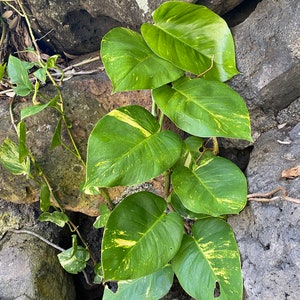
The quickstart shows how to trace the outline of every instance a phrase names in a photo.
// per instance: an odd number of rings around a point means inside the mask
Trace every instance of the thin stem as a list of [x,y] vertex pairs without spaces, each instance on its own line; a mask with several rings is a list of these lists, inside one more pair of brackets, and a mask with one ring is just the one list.
[[219,148],[218,141],[216,137],[212,137],[213,147],[213,151],[214,155],[218,155],[219,153]]
[[164,193],[166,198],[168,198],[168,197],[170,193],[171,180],[170,179],[171,174],[169,170],[168,169],[165,173],[164,171]]
[[159,122],[160,128],[161,131],[163,123],[164,119],[164,115],[165,116],[160,110]]
[[37,54],[37,58],[39,62],[40,62],[42,67],[44,66],[44,63],[41,57],[38,44],[37,43],[34,35],[32,29],[30,22],[22,4],[20,0],[16,0],[18,4],[19,5],[22,12],[22,16],[23,16],[26,22],[31,39]]
[[65,249],[51,242],[45,238],[38,234],[34,232],[27,230],[15,230],[11,229],[13,230],[8,230],[14,233],[21,234],[28,234],[36,237],[52,247],[62,252],[66,250]]
[[[284,200],[286,201],[293,202],[299,204],[300,204],[300,199],[293,198],[288,196],[286,189],[283,187],[278,187],[273,190],[267,193],[255,193],[247,195],[247,199],[248,201],[265,202],[271,202],[280,199],[280,197]],[[282,194],[283,195],[279,196],[271,197],[273,196],[280,191]]]
[[106,202],[111,210],[114,208],[114,204],[111,199],[105,188],[100,188],[99,190],[101,194],[105,199]]
[[[51,242],[45,238],[38,234],[34,232],[27,230],[16,230],[12,229],[8,231],[19,234],[26,234],[31,235],[36,237],[50,246],[60,251],[61,252],[65,252],[63,251],[67,250]],[[93,286],[93,284],[91,283],[85,270],[82,270],[82,272],[88,285]]]
[[211,70],[213,68],[214,62],[214,55],[212,55],[211,60],[211,64],[209,68],[197,76],[197,77],[201,77]]

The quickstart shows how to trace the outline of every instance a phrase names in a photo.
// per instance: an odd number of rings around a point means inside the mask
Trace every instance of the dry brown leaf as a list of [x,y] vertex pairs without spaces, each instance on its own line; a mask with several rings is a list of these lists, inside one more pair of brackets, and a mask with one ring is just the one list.
[[19,24],[20,20],[20,16],[16,15],[18,16],[16,16],[11,20],[8,21],[9,29],[12,30],[16,28]]
[[4,19],[8,19],[13,15],[13,11],[9,10],[7,11],[6,11],[2,14],[2,18]]
[[282,178],[294,178],[300,176],[300,165],[286,170],[284,170],[282,172]]

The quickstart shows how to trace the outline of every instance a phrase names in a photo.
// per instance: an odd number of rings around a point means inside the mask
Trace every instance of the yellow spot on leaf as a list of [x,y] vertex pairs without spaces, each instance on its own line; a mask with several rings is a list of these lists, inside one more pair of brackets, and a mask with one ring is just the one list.
[[110,112],[109,115],[114,117],[122,122],[126,123],[135,128],[141,131],[142,134],[147,137],[151,136],[151,133],[144,128],[139,124],[132,118],[126,114],[118,110],[114,110]]
[[115,239],[115,243],[116,242],[118,246],[123,247],[133,247],[136,243],[136,241],[131,240],[119,239]]

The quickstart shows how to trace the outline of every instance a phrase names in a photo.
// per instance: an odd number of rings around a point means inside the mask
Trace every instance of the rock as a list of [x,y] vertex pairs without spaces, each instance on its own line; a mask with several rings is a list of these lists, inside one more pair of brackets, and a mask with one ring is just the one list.
[[[251,201],[240,215],[229,218],[229,222],[232,226],[235,233],[241,254],[245,293],[245,299],[249,300],[264,299],[298,299],[300,291],[299,281],[300,277],[299,272],[300,266],[299,262],[300,234],[298,229],[300,225],[300,204],[285,201],[281,196],[276,201],[264,203]],[[291,130],[287,128],[273,130],[264,134],[256,141],[247,170],[247,176],[250,193],[266,193],[280,186],[285,188],[289,196],[300,199],[300,176],[288,179],[281,177],[282,171],[300,165],[300,123]],[[273,196],[280,196],[279,193]]]
[[285,124],[289,126],[294,126],[298,123],[300,122],[300,113],[299,115],[300,109],[300,98],[299,98],[293,102],[286,108],[280,111],[276,117],[277,122],[282,125]]
[[245,0],[227,0],[223,1],[219,0],[198,0],[197,3],[197,4],[206,6],[215,12],[220,15],[224,14],[228,12],[237,6]]
[[254,12],[242,23],[232,29],[236,45],[237,65],[241,74],[235,77],[230,83],[233,88],[242,95],[246,101],[251,114],[253,132],[256,139],[261,132],[269,130],[276,124],[270,124],[270,120],[281,110],[285,108],[300,96],[299,76],[300,72],[300,62],[299,57],[300,41],[298,33],[300,29],[299,17],[300,11],[300,2],[297,0],[290,1],[282,0],[277,1],[275,6],[273,0],[264,0],[258,4]]
[[[85,1],[76,0],[69,2],[57,0],[29,0],[27,3],[28,13],[35,22],[32,22],[32,26],[37,36],[42,44],[59,52],[63,52],[73,55],[77,55],[96,51],[99,47],[101,39],[110,29],[120,26],[127,27],[137,30],[143,22],[149,21],[152,13],[161,3],[166,2],[166,0],[145,1],[146,0],[125,0],[127,1],[109,0]],[[186,0],[186,2],[194,2],[191,0]]]
[[56,300],[58,299],[71,300],[75,299],[75,292],[72,277],[64,271],[59,262],[57,257],[58,251],[39,239],[29,234],[13,233],[8,230],[19,229],[27,225],[26,230],[38,233],[47,239],[57,241],[57,237],[60,230],[53,230],[53,226],[42,223],[37,224],[36,218],[37,212],[33,206],[25,205],[10,204],[4,201],[0,200],[0,271],[0,299],[27,299]]

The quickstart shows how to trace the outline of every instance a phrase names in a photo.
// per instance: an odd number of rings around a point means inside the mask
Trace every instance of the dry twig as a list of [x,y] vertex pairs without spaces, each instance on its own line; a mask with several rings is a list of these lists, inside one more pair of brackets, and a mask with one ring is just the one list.
[[[256,193],[250,194],[247,196],[247,200],[249,201],[266,202],[271,202],[277,200],[281,198],[286,201],[293,202],[299,204],[300,204],[300,199],[289,197],[285,188],[283,187],[278,187],[273,190],[267,193]],[[273,196],[279,192],[281,192],[281,195],[275,196]]]

